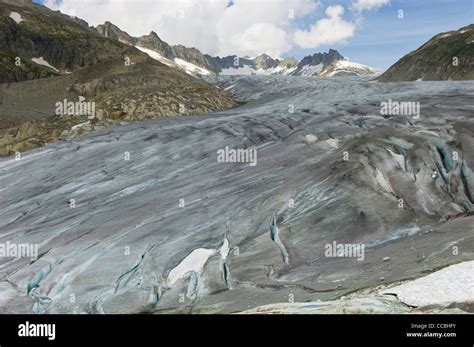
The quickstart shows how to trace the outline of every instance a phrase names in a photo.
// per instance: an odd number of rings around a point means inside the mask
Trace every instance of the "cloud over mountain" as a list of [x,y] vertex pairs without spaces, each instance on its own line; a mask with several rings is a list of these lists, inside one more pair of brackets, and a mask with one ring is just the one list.
[[[297,46],[305,48],[315,48],[324,44],[336,44],[353,36],[357,26],[353,21],[344,18],[345,14],[344,7],[340,5],[323,6],[319,0],[257,0],[195,0],[166,1],[138,0],[134,1],[118,0],[85,0],[79,3],[74,0],[46,0],[45,5],[55,10],[85,19],[94,26],[109,20],[131,34],[137,36],[145,34],[151,29],[158,33],[166,42],[197,48],[208,54],[223,56],[231,54],[254,56],[263,53],[275,56],[279,56]],[[374,8],[389,0],[358,0],[351,5],[358,10]]]

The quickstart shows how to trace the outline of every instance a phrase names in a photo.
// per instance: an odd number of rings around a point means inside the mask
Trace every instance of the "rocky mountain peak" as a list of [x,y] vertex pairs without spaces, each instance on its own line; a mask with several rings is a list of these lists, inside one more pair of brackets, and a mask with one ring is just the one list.
[[97,32],[103,36],[120,41],[120,42],[132,45],[134,40],[129,34],[122,30],[112,23],[108,21],[105,22],[105,23],[96,27]]
[[136,39],[135,44],[137,46],[143,47],[155,51],[165,57],[169,59],[174,59],[173,54],[171,46],[167,44],[167,43],[160,39],[156,32],[152,31],[147,35],[142,36]]
[[268,55],[264,53],[256,57],[254,60],[255,65],[257,69],[267,69],[272,68],[278,66],[279,62],[278,60],[274,59]]
[[[255,57],[230,55],[223,57],[214,57],[204,54],[194,47],[190,48],[182,45],[170,45],[161,39],[156,32],[152,31],[147,35],[136,38],[132,37],[108,21],[97,27],[97,31],[103,35],[137,47],[149,53],[156,59],[169,65],[176,65],[189,73],[191,69],[200,75],[217,74],[271,74],[317,76],[325,73],[330,75],[343,73],[355,75],[372,73],[375,71],[369,67],[358,64],[336,66],[335,62],[346,60],[337,50],[331,49],[324,53],[316,53],[306,57],[299,61],[294,58],[279,59],[273,58],[268,53],[263,53]],[[153,52],[158,53],[160,56],[153,56]]]
[[302,59],[300,63],[300,66],[309,65],[317,65],[322,63],[323,65],[327,65],[335,61],[340,60],[344,60],[344,58],[338,51],[333,49],[329,49],[328,53],[316,53],[312,55],[307,56]]

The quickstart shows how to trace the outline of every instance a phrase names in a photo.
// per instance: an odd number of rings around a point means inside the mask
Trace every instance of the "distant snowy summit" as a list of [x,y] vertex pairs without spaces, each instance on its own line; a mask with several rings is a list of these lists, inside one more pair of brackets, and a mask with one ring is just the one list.
[[331,49],[326,53],[318,53],[305,57],[299,62],[298,67],[291,75],[322,77],[351,76],[357,76],[375,74],[380,71],[369,66],[349,61],[346,57],[344,57],[336,50]]
[[178,68],[191,75],[289,75],[323,77],[348,76],[358,76],[378,73],[380,71],[365,65],[351,62],[342,56],[338,51],[331,49],[326,53],[318,53],[305,57],[300,61],[294,58],[273,58],[266,54],[262,54],[256,57],[241,57],[234,55],[223,57],[214,57],[201,53],[197,48],[190,48],[180,45],[170,45],[164,41],[154,32],[137,38],[129,35],[110,22],[106,22],[102,25],[99,25],[96,29],[101,35],[135,47],[146,53],[151,57],[169,66]]
[[285,75],[289,75],[298,68],[298,60],[292,58],[286,59],[275,59],[266,54],[262,54],[254,58],[246,57],[239,57],[235,55],[227,56],[222,58],[218,57],[213,58],[217,65],[216,73],[222,75],[274,75],[278,74]]
[[366,65],[350,62],[345,58],[336,50],[331,49],[326,53],[318,53],[305,57],[300,61],[294,58],[280,59],[274,59],[267,55],[263,54],[255,58],[239,58],[236,56],[231,56],[223,58],[215,58],[220,68],[219,74],[224,75],[289,75],[302,76],[325,77],[348,76],[358,76],[378,73],[379,71]]

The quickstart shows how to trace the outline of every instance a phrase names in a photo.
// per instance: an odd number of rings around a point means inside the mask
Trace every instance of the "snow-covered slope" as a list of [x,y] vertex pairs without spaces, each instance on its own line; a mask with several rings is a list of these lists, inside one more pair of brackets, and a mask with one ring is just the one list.
[[174,58],[174,62],[183,69],[189,74],[194,75],[196,74],[201,75],[211,75],[212,73],[208,70],[191,63],[179,58]]
[[177,58],[171,60],[163,56],[159,53],[153,50],[144,47],[138,46],[134,46],[138,49],[143,52],[148,54],[152,58],[159,61],[164,64],[173,67],[180,69],[193,76],[200,75],[211,75],[212,72],[196,65],[181,59]]
[[353,62],[346,60],[339,60],[332,64],[331,64],[318,75],[325,77],[348,76],[352,75],[357,76],[373,74],[380,72],[377,69],[369,67],[369,66]]
[[318,53],[304,57],[299,63],[297,69],[291,74],[302,76],[325,77],[348,76],[359,76],[373,74],[378,72],[378,70],[365,65],[349,61],[348,59],[343,57],[337,50],[330,49],[327,53]]
[[312,76],[316,74],[319,74],[323,68],[323,64],[321,62],[320,64],[314,65],[304,65],[301,70],[299,75],[304,76]]
[[326,77],[349,76],[358,76],[374,74],[380,71],[366,65],[357,63],[342,59],[340,60],[317,60],[316,64],[313,60],[305,64],[304,58],[298,65],[284,65],[278,60],[279,64],[271,67],[262,67],[258,68],[254,65],[253,60],[250,59],[246,60],[238,66],[229,66],[222,69],[219,73],[219,75],[291,75],[311,77]]
[[221,70],[219,74],[222,75],[288,75],[297,68],[295,67],[286,67],[278,65],[278,66],[266,69],[264,68],[255,69],[250,65],[245,65],[241,67],[232,67],[226,68]]
[[213,58],[217,67],[219,75],[288,75],[295,71],[299,62],[295,59],[292,58],[286,59],[279,58],[275,59],[265,54],[263,54],[256,57],[245,57],[229,56],[221,58],[217,57]]

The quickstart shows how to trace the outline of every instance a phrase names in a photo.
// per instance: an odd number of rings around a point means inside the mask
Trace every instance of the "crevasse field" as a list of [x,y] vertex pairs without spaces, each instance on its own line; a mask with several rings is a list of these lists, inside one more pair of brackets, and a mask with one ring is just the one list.
[[[0,309],[2,313],[220,313],[239,312],[270,304],[312,302],[334,300],[366,289],[420,277],[445,266],[474,259],[474,216],[472,212],[474,200],[474,136],[474,82],[373,83],[364,78],[319,79],[290,76],[230,76],[210,79],[223,89],[231,90],[244,105],[224,112],[198,116],[165,118],[103,130],[69,142],[58,143],[22,154],[22,160],[0,159],[0,242],[40,243],[38,260],[0,257]],[[381,103],[391,100],[420,102],[420,118],[380,115]],[[257,150],[257,165],[217,162],[217,152],[225,147]],[[364,257],[326,256],[327,244],[364,244]],[[381,302],[377,306],[381,313],[405,310]]]

